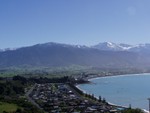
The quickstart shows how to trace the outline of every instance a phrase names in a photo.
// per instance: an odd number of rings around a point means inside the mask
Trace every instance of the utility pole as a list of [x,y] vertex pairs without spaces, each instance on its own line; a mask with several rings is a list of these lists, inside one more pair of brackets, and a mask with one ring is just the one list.
[[148,98],[149,104],[149,113],[150,113],[150,98]]

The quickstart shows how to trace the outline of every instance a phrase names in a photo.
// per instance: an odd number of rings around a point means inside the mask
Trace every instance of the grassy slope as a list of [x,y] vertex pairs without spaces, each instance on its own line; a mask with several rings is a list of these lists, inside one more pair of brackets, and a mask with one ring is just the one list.
[[16,106],[18,105],[6,103],[2,102],[0,102],[0,113],[3,113],[3,111],[10,112],[18,110],[16,109],[20,107]]

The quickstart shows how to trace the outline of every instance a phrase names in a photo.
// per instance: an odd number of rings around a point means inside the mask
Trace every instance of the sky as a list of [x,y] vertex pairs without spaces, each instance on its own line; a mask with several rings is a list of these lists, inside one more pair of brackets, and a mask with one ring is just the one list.
[[150,0],[0,0],[0,48],[13,48],[17,47],[28,46],[40,43],[53,42],[69,44],[74,44],[85,45],[89,46],[97,44],[101,42],[108,42],[106,41],[117,43],[124,43],[133,44],[146,43],[150,43]]

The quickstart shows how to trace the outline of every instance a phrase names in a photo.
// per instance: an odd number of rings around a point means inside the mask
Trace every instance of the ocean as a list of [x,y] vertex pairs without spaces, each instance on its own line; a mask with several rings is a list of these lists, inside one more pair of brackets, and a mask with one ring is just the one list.
[[148,98],[150,98],[150,73],[148,74],[135,74],[125,75],[106,77],[101,77],[93,79],[90,79],[91,83],[89,84],[84,84],[78,85],[79,88],[85,92],[89,94],[93,94],[97,97],[101,96],[101,97],[106,99],[106,101],[107,101],[114,104],[123,106],[127,107],[131,105],[132,108],[139,108],[148,110],[149,109]]

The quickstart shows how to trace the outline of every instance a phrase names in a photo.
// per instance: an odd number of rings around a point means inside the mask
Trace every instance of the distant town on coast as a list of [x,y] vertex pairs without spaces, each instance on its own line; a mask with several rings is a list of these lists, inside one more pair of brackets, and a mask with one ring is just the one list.
[[150,92],[149,88],[150,84],[150,23],[150,0],[0,0],[0,113],[150,113]]

